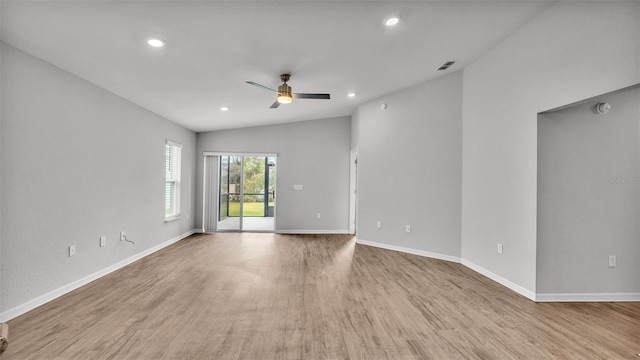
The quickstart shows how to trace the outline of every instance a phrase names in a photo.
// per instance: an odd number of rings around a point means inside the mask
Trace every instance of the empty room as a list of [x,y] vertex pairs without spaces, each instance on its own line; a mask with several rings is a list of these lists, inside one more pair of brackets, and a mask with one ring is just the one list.
[[435,1],[217,1],[1,0],[0,9],[0,359],[374,359],[640,359],[640,1],[459,0]]

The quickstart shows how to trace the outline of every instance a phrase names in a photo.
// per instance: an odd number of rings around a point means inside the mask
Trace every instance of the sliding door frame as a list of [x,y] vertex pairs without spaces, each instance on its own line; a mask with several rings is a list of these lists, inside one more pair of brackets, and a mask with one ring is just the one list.
[[[218,216],[219,206],[216,206],[215,214],[211,214],[211,210],[207,210],[208,205],[207,200],[208,195],[210,196],[213,189],[210,178],[211,170],[207,168],[207,157],[217,157],[219,161],[216,161],[218,169],[215,172],[219,182],[220,170],[219,171],[220,164],[219,159],[223,156],[242,156],[242,166],[244,163],[244,157],[271,157],[276,158],[276,162],[277,164],[278,153],[231,152],[203,151],[203,194],[202,198],[203,210],[203,217],[202,221],[203,227],[203,233],[212,230],[218,232],[217,221],[214,222],[215,226],[215,229],[207,229],[205,224],[209,223],[207,218],[215,215],[216,220]],[[242,214],[243,208],[242,200],[240,206],[240,227],[238,231],[243,231],[243,218]],[[220,200],[220,194],[219,189],[215,190],[216,195],[214,203],[219,204]],[[243,199],[244,186],[240,186],[240,198]],[[244,171],[241,171],[241,184],[244,184]],[[274,227],[273,232],[275,232],[275,221],[276,215],[274,212]],[[268,196],[268,189],[265,189],[265,196]],[[244,169],[243,165],[240,169]],[[237,230],[229,230],[233,232]],[[276,180],[276,187],[277,185],[277,178]]]

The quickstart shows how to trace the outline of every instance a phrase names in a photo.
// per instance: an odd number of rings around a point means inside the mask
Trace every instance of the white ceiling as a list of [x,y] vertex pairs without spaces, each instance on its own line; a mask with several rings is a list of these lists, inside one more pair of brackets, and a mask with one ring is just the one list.
[[[550,1],[325,1],[317,0],[295,1],[3,1],[2,6],[2,40],[53,64],[194,131],[203,131],[324,118],[350,115],[358,104],[463,68],[549,6]],[[280,83],[278,75],[285,72],[293,74],[289,84],[295,92],[331,93],[331,100],[294,99],[294,103],[270,110],[275,94],[244,83],[249,80],[274,88]],[[167,46],[160,50],[147,47],[144,40],[153,34],[167,40]],[[391,15],[398,15],[402,21],[395,28],[386,28],[382,22]],[[456,64],[444,72],[433,71],[446,60],[456,60]],[[229,112],[220,112],[222,105],[231,107]],[[354,99],[345,96],[352,91],[358,93]]]

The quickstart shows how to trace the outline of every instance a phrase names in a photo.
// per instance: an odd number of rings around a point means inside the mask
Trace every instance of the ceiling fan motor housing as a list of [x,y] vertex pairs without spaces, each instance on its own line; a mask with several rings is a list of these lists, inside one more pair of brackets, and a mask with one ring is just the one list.
[[287,95],[287,96],[291,97],[292,93],[291,91],[291,87],[289,86],[285,83],[278,86],[278,91],[279,95]]
[[283,103],[290,103],[292,98],[292,96],[291,87],[289,86],[285,83],[284,83],[278,86],[278,102]]

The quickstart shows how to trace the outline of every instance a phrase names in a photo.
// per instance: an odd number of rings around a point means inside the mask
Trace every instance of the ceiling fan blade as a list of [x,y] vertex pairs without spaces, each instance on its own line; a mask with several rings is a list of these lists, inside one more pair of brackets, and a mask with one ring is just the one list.
[[260,84],[251,81],[247,81],[245,82],[254,86],[262,88],[266,90],[271,90],[269,91],[277,92],[276,90],[272,89]]
[[280,104],[277,100],[269,107],[272,109],[278,108]]
[[330,99],[330,94],[322,94],[302,93],[293,93],[292,96],[293,98],[310,99]]

